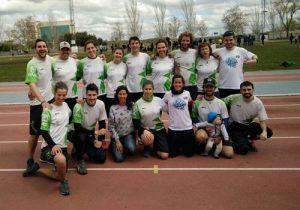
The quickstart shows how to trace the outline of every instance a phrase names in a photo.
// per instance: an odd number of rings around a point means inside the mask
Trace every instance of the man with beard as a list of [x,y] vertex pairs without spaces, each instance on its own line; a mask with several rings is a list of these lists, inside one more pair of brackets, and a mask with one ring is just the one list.
[[[214,96],[216,85],[214,80],[210,78],[205,78],[203,84],[203,88],[204,96],[199,100],[195,100],[192,111],[191,116],[193,120],[193,123],[200,122],[208,122],[208,112],[216,112],[220,115],[226,127],[227,126],[229,117],[227,109],[225,103],[221,100]],[[209,137],[209,128],[201,129],[201,128],[196,130],[195,135],[196,141],[199,145],[203,145],[204,147]],[[233,158],[234,152],[230,141],[223,141],[222,155],[228,158]],[[215,143],[219,142],[222,139],[215,139]]]
[[223,43],[225,47],[217,49],[213,52],[214,56],[218,58],[220,62],[219,65],[219,88],[220,98],[224,98],[232,94],[238,94],[240,90],[239,91],[239,87],[240,83],[244,81],[244,73],[243,66],[244,64],[249,65],[255,64],[257,61],[257,56],[243,48],[235,46],[235,34],[231,31],[226,31],[223,36]]
[[[82,175],[87,174],[87,170],[85,160],[84,162],[83,155],[86,153],[90,159],[94,160],[97,163],[104,163],[106,160],[106,150],[102,147],[104,147],[103,141],[105,137],[107,131],[106,127],[106,123],[107,117],[104,103],[102,101],[97,99],[98,93],[99,93],[98,88],[94,83],[91,83],[86,86],[86,98],[83,103],[78,103],[74,106],[73,113],[72,126],[71,130],[75,131],[70,134],[70,141],[73,143],[76,150],[77,168],[77,172]],[[98,129],[96,128],[98,123]]]
[[52,58],[46,54],[48,54],[48,50],[47,45],[45,41],[41,39],[37,39],[35,42],[35,51],[36,55],[29,61],[27,65],[25,78],[25,82],[29,87],[29,91],[28,96],[33,95],[33,97],[29,97],[30,99],[30,136],[28,142],[28,154],[27,167],[25,171],[23,172],[23,176],[27,176],[32,171],[36,170],[33,157],[37,145],[38,139],[41,134],[40,128],[41,126],[41,116],[44,107],[50,109],[51,107],[49,103],[53,102],[52,83]]
[[[231,95],[223,99],[229,111],[230,116],[229,123],[228,131],[231,138],[233,142],[233,147],[235,152],[243,155],[247,154],[250,149],[256,151],[256,148],[254,144],[254,140],[265,140],[273,135],[272,130],[267,126],[266,121],[268,118],[263,104],[260,99],[253,95],[254,89],[254,84],[248,81],[245,81],[240,84],[240,94]],[[254,121],[258,117],[259,123]]]

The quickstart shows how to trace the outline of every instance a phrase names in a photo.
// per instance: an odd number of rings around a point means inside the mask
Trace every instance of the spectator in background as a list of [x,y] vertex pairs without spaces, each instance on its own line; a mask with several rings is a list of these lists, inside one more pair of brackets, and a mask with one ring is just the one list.
[[293,41],[294,37],[292,33],[290,33],[289,40],[290,40],[290,44],[293,44]]

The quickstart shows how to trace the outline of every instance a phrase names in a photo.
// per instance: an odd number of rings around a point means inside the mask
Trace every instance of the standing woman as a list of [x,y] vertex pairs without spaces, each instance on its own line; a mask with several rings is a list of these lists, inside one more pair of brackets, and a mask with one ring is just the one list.
[[84,46],[84,50],[87,54],[87,57],[86,57],[79,61],[77,73],[77,80],[83,79],[84,88],[83,89],[83,98],[86,98],[86,86],[89,84],[93,83],[97,85],[99,91],[98,95],[98,99],[104,101],[105,101],[106,97],[106,93],[104,79],[104,62],[102,58],[98,57],[96,51],[97,51],[95,42],[93,40],[89,40],[85,42]]
[[179,75],[175,75],[172,79],[172,85],[171,90],[166,93],[163,100],[167,105],[168,109],[169,117],[168,140],[169,146],[170,157],[175,157],[179,155],[181,150],[186,157],[190,157],[194,155],[195,140],[193,131],[192,122],[189,111],[189,106],[192,106],[192,99],[189,92],[184,89],[184,80],[183,76]]
[[148,66],[147,67],[147,75],[151,75],[151,80],[153,81],[154,87],[154,95],[158,97],[163,98],[164,94],[171,89],[171,76],[174,69],[174,59],[169,57],[168,54],[168,45],[166,40],[160,39],[155,43],[156,49],[156,56],[154,60],[150,61]]
[[[205,78],[211,78],[216,84],[216,76],[219,63],[218,59],[214,58],[212,55],[212,51],[211,46],[207,43],[201,43],[198,48],[198,57],[196,62],[197,80],[197,90],[198,94],[204,95],[203,86],[203,82]],[[219,95],[218,94],[217,84],[215,90],[215,95]]]
[[117,87],[121,85],[125,85],[125,78],[127,69],[126,64],[122,61],[124,53],[123,48],[118,47],[114,49],[113,54],[113,60],[110,62],[105,64],[104,69],[104,77],[106,80],[106,89],[107,93],[106,97],[106,101],[105,105],[107,114],[109,114],[109,111],[114,99]]
[[110,148],[115,161],[118,162],[122,162],[125,158],[126,153],[133,154],[135,150],[134,128],[132,120],[132,102],[128,91],[126,86],[119,86],[116,91],[115,96],[115,104],[110,107],[109,118],[109,130],[111,135],[111,139]]
[[66,195],[70,194],[69,190],[68,181],[66,180],[67,164],[67,159],[68,155],[67,150],[67,135],[69,119],[71,112],[68,106],[64,101],[67,95],[68,89],[66,84],[62,82],[57,82],[54,88],[54,97],[55,101],[51,105],[51,109],[45,108],[43,109],[42,118],[41,129],[41,133],[44,139],[41,146],[41,156],[43,160],[55,165],[56,170],[52,170],[51,168],[40,168],[38,163],[34,163],[34,167],[31,167],[30,173],[27,173],[26,176],[31,176],[36,174],[40,174],[53,179],[57,180],[61,182],[60,188],[60,192],[62,195]]
[[153,95],[154,86],[152,81],[145,80],[143,86],[143,96],[134,104],[133,115],[133,120],[134,126],[137,130],[142,143],[144,146],[144,156],[147,157],[150,155],[150,148],[153,144],[153,148],[161,159],[167,159],[169,151],[168,146],[166,130],[165,131],[164,125],[161,119],[161,114],[164,107],[164,103],[160,98]]

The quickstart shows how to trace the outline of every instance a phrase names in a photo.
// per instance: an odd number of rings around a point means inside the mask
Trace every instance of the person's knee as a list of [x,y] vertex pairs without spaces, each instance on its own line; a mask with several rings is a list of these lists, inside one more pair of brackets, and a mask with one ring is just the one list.
[[100,163],[101,164],[105,162],[106,160],[106,155],[104,151],[99,151],[98,153],[97,151],[93,157],[93,159],[96,163]]
[[225,158],[232,159],[234,156],[234,152],[232,147],[230,146],[224,146],[224,144],[222,150],[222,154]]
[[59,154],[55,155],[54,159],[53,159],[56,166],[59,167],[65,167],[66,165],[66,157],[61,153],[57,153]]
[[195,135],[195,139],[197,143],[206,143],[208,138],[208,136],[206,132],[199,130],[197,131],[196,131]]
[[115,162],[119,163],[124,161],[124,156],[120,154],[118,155],[114,155],[114,158]]

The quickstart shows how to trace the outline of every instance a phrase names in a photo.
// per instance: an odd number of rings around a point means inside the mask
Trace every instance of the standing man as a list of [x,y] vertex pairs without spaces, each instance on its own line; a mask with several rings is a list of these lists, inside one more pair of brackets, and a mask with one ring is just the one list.
[[[250,81],[245,81],[240,84],[240,94],[232,95],[225,98],[224,101],[230,111],[230,124],[228,128],[229,134],[232,138],[234,151],[239,154],[246,155],[250,149],[255,150],[257,149],[254,145],[254,140],[260,139],[265,141],[266,139],[271,137],[273,134],[272,129],[268,128],[266,122],[268,118],[263,104],[260,99],[253,95],[254,90],[254,86]],[[253,120],[258,117],[259,123],[258,123]]]
[[29,130],[30,136],[28,142],[28,154],[27,167],[25,171],[23,172],[23,176],[27,176],[30,171],[32,171],[32,167],[35,167],[33,156],[37,145],[38,139],[40,135],[41,119],[43,108],[47,108],[50,109],[51,107],[49,103],[53,102],[52,83],[52,61],[51,57],[47,55],[48,51],[47,45],[45,41],[41,39],[37,39],[35,42],[35,56],[29,61],[27,65],[25,78],[25,82],[29,87],[29,95],[35,96],[30,99],[30,126]]
[[[218,113],[221,117],[226,127],[227,127],[229,117],[227,109],[225,103],[221,100],[214,96],[216,85],[214,80],[210,78],[205,78],[203,84],[203,89],[204,95],[201,100],[195,100],[193,107],[191,116],[194,123],[199,122],[208,122],[208,113],[213,112]],[[200,144],[205,146],[209,137],[209,134],[211,131],[205,128],[206,129],[200,129],[196,130],[195,134],[196,142]],[[225,157],[229,158],[233,158],[234,153],[233,150],[232,145],[230,141],[224,141],[222,138],[223,147],[222,149],[222,153]],[[218,139],[219,142],[221,139]]]
[[180,74],[184,77],[185,85],[184,89],[190,92],[190,94],[193,100],[195,100],[197,96],[197,85],[196,70],[196,66],[195,64],[196,60],[197,50],[190,48],[193,42],[193,37],[192,33],[188,32],[184,32],[179,35],[178,41],[180,44],[180,49],[175,50],[171,53],[174,57],[175,63],[175,74]]
[[68,88],[68,92],[65,101],[68,105],[72,112],[73,108],[77,102],[78,94],[76,75],[77,67],[77,60],[72,57],[70,57],[70,45],[68,42],[64,41],[60,43],[60,50],[58,58],[54,58],[53,67],[53,78],[54,82],[58,82],[60,81],[64,82],[67,86]]
[[126,84],[129,91],[131,95],[133,101],[135,102],[142,97],[143,94],[142,89],[144,81],[146,77],[146,67],[150,59],[149,55],[145,53],[140,52],[141,44],[140,40],[138,37],[134,36],[129,38],[129,43],[130,53],[124,56],[124,63],[126,63],[127,67]]
[[218,49],[214,50],[214,55],[220,60],[219,69],[219,87],[220,97],[223,98],[229,95],[234,94],[238,94],[240,91],[239,85],[244,81],[244,73],[243,66],[244,64],[249,65],[253,64],[257,62],[257,56],[243,48],[235,46],[235,37],[234,32],[230,31],[226,31],[223,36],[223,42],[225,47]]

